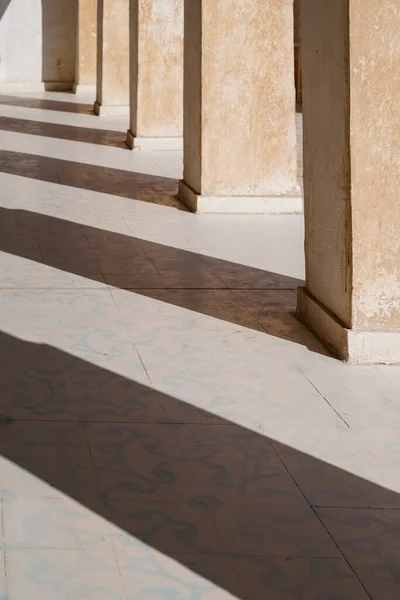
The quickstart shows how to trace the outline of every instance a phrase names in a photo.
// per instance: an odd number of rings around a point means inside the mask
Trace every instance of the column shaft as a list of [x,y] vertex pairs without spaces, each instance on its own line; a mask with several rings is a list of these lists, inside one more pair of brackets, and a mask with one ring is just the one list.
[[184,80],[184,180],[181,184],[180,197],[192,210],[212,212],[289,212],[301,210],[301,200],[296,178],[296,151],[293,23],[293,2],[289,0],[238,0],[234,3],[211,0],[185,0]]
[[400,362],[400,77],[400,13],[397,0],[369,0],[361,6],[359,0],[302,0],[303,80],[305,221],[306,249],[306,288],[299,293],[299,315],[341,358],[354,362]]
[[138,0],[131,0],[130,28],[131,36],[131,56],[130,69],[131,87],[130,102],[131,108],[130,129],[128,133],[128,143],[129,147],[154,148],[182,148],[183,112],[183,0],[154,0],[150,2],[142,2]]
[[78,0],[78,19],[77,42],[77,52],[75,82],[75,92],[79,85],[88,86],[96,84],[96,68],[97,44],[96,40],[97,34],[97,0]]
[[97,114],[122,115],[129,115],[129,0],[98,0],[97,71],[97,96],[94,109]]

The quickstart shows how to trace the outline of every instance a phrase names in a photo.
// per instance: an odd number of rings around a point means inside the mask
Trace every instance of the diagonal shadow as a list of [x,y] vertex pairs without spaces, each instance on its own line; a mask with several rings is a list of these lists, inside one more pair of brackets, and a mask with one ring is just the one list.
[[[53,557],[59,547],[80,551],[79,557],[108,548],[109,538],[125,585],[125,594],[117,595],[117,583],[108,569],[105,586],[112,585],[112,598],[221,598],[207,588],[206,582],[214,584],[240,600],[339,600],[398,599],[398,551],[399,495],[235,423],[46,345],[29,343],[2,333],[0,342],[1,370],[0,422],[1,486],[4,531],[1,548],[24,561],[18,569],[18,578],[45,571],[47,576],[34,578],[46,591],[57,586],[57,598],[71,597],[67,585],[75,585],[74,598],[100,597],[100,562],[90,564],[91,584],[83,579],[89,563],[68,572],[68,582]],[[110,525],[93,525],[93,515],[84,511],[84,507],[108,521]],[[81,505],[66,504],[60,497],[61,492]],[[269,403],[268,393],[261,401]]]
[[178,190],[178,180],[167,177],[158,176],[94,165],[58,159],[37,155],[0,150],[0,171],[6,173],[39,180],[112,195],[176,208],[187,212],[186,208],[176,197]]
[[0,0],[0,20],[1,20],[5,13],[11,1],[12,0]]
[[69,102],[58,100],[53,100],[42,98],[32,98],[19,96],[15,96],[7,94],[0,94],[0,105],[6,105],[25,108],[41,109],[60,112],[67,112],[77,114],[90,114],[94,115],[92,104]]
[[126,143],[126,132],[97,129],[44,122],[35,121],[24,119],[5,117],[0,117],[0,130],[5,131],[27,134],[43,137],[47,137],[106,146],[116,147],[128,149]]
[[[134,237],[27,211],[0,208],[0,251],[34,261],[71,274],[122,289],[130,290],[145,296],[258,331],[265,331],[270,335],[305,345],[316,352],[328,354],[319,341],[294,316],[296,301],[296,290],[303,282],[294,278],[176,248]],[[19,272],[3,273],[1,287],[28,286]]]

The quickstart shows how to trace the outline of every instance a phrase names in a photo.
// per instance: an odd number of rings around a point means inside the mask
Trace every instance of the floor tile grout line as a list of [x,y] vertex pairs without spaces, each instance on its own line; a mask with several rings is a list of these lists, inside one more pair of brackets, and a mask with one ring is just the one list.
[[333,411],[346,426],[349,430],[350,429],[350,425],[338,411],[333,406],[329,401],[320,391],[312,381],[307,376],[301,368],[297,369],[305,378],[310,384],[317,392],[325,402]]
[[327,527],[319,516],[315,508],[311,503],[303,491],[283,459],[276,448],[269,438],[265,433],[261,425],[260,424],[260,429],[267,440],[268,440],[282,465],[306,502],[313,513],[341,555],[351,571],[354,575],[357,580],[364,590],[370,600],[374,600],[352,566],[350,562],[330,532]]

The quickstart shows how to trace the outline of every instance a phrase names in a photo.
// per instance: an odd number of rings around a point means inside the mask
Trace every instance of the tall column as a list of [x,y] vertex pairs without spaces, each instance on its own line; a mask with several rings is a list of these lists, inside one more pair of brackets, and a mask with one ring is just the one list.
[[296,148],[293,28],[293,0],[238,0],[234,2],[209,0],[185,0],[184,73],[184,179],[180,185],[180,197],[193,211],[206,212],[262,213],[275,212],[299,212],[303,208],[296,179]]
[[183,0],[152,0],[152,2],[143,2],[139,0],[131,0],[130,29],[131,34],[130,63],[130,80],[131,84],[130,105],[131,109],[130,128],[127,141],[130,147],[171,149],[182,148],[183,116]]
[[98,12],[97,16],[98,22],[97,51],[97,96],[94,108],[95,113],[101,115],[129,115],[129,0],[98,0]]
[[400,68],[400,8],[397,0],[302,0],[303,94],[305,162],[304,166],[305,207],[306,287],[299,291],[298,316],[341,358],[355,363],[400,362]]
[[96,39],[97,35],[97,0],[78,0],[78,17],[77,40],[77,53],[76,62],[74,91],[76,92],[79,86],[88,86],[96,84],[96,77],[97,43]]

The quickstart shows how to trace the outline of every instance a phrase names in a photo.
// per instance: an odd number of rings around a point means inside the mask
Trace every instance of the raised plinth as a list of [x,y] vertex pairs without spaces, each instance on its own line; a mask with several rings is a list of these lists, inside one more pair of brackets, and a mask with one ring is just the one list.
[[381,331],[368,331],[348,329],[325,307],[309,294],[305,288],[298,288],[297,316],[305,325],[311,329],[330,351],[341,360],[354,364],[400,364],[400,331],[395,330]]
[[179,198],[192,212],[199,213],[230,214],[298,214],[303,212],[303,202],[300,194],[300,190],[294,192],[293,195],[271,196],[212,196],[196,194],[184,181],[180,181],[179,186]]
[[128,130],[127,135],[127,140],[126,142],[129,148],[133,150],[151,151],[164,150],[170,150],[183,151],[183,137],[136,137],[131,130]]
[[97,116],[129,116],[130,112],[130,108],[129,105],[106,105],[100,104],[96,101],[93,108],[94,112]]

